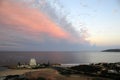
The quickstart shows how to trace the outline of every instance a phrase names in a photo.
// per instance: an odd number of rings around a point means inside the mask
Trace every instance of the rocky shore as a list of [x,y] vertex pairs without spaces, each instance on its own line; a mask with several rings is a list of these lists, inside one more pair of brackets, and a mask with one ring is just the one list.
[[54,66],[50,65],[48,67],[36,69],[12,69],[10,70],[0,71],[0,80],[120,80],[120,63],[99,63],[95,64],[92,64],[80,65],[69,67]]
[[60,74],[60,72],[52,68],[48,68],[44,69],[41,69],[37,71],[33,71],[27,72],[23,74],[12,75],[11,73],[11,75],[3,76],[0,77],[0,80],[112,80],[110,79],[98,77],[93,77],[85,75],[80,75],[72,74],[68,76],[69,75],[64,75]]
[[61,74],[66,75],[72,75],[73,74],[80,75],[80,74],[89,76],[93,77],[97,77],[108,78],[114,80],[120,80],[120,63],[98,63],[96,64],[82,65],[75,66],[71,67],[65,68],[56,67],[55,69],[59,71]]

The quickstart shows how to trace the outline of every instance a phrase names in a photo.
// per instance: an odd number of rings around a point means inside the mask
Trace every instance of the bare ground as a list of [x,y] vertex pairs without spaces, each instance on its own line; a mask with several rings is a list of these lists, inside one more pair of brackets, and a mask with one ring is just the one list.
[[111,80],[109,79],[97,77],[91,77],[83,75],[76,75],[66,76],[59,74],[59,72],[55,70],[50,68],[45,68],[47,69],[43,69],[31,70],[10,70],[2,71],[0,72],[0,76],[15,75],[23,75],[29,79],[32,80],[39,79],[37,78],[42,77],[46,79],[47,80]]

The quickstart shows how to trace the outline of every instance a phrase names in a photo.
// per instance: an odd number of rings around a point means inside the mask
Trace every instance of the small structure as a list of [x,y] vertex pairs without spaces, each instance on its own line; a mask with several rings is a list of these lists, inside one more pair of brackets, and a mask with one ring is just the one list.
[[37,64],[35,59],[33,57],[31,60],[30,58],[30,62],[29,65],[32,66],[36,66]]

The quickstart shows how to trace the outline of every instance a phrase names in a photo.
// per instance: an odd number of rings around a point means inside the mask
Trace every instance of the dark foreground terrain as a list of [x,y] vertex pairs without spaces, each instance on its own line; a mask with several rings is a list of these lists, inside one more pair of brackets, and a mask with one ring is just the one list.
[[17,69],[11,70],[1,71],[0,74],[0,80],[120,80],[120,63],[97,63],[97,64],[81,65],[70,67],[54,66],[49,66],[45,68],[33,69]]
[[67,75],[63,75],[58,72],[58,71],[51,68],[45,68],[47,69],[42,69],[38,71],[30,72],[25,73],[21,75],[12,75],[4,76],[0,77],[0,80],[113,80],[111,79],[99,77],[93,77],[85,75],[80,75],[82,74],[77,75],[75,74]]

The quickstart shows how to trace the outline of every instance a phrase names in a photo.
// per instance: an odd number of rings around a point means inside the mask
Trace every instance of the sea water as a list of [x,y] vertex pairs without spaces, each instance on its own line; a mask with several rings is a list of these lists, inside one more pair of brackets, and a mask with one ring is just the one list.
[[0,52],[0,66],[7,65],[17,65],[18,61],[19,62],[22,64],[29,64],[29,62],[31,58],[35,58],[38,64],[39,63],[49,63],[47,62],[52,63],[67,64],[81,64],[96,63],[105,62],[109,63],[112,62],[110,63],[116,62],[120,62],[120,52],[105,52],[89,51],[81,51],[79,52]]

